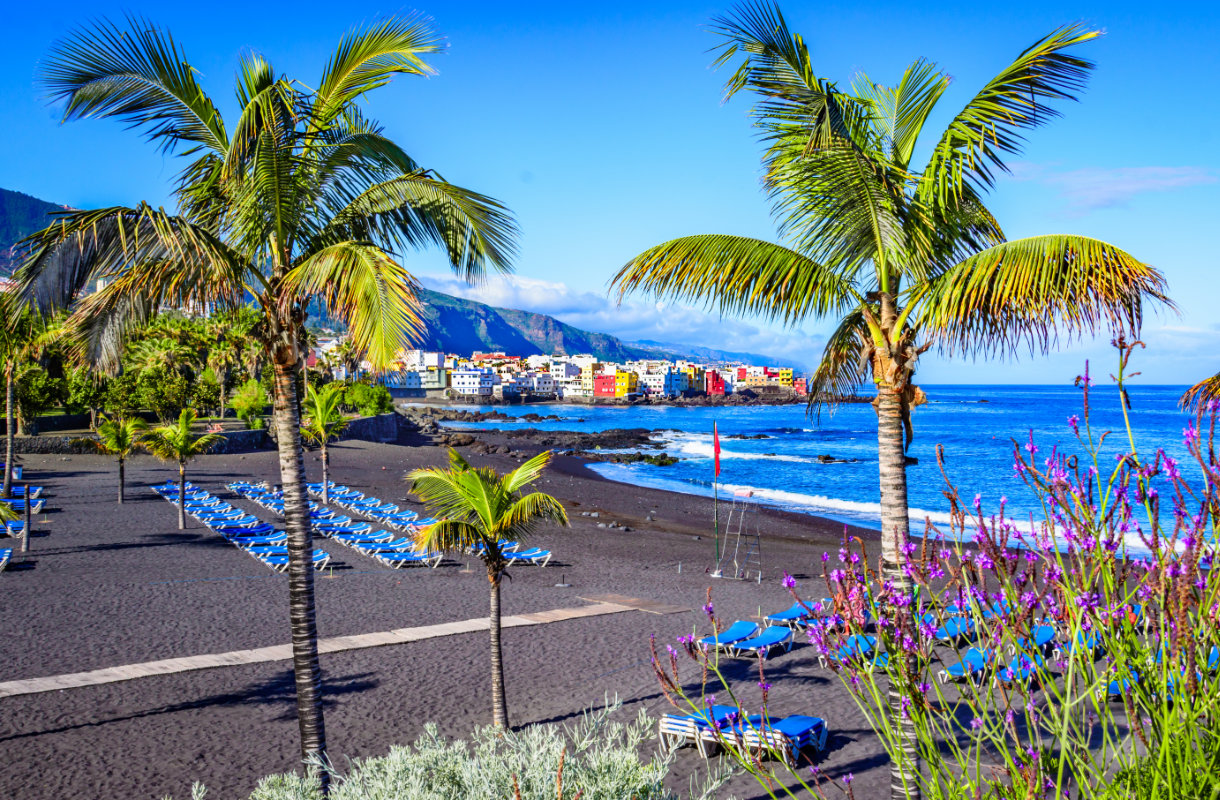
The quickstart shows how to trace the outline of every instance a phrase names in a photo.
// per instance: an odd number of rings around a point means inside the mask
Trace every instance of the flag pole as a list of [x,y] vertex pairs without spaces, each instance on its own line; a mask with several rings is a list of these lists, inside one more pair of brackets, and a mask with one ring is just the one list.
[[714,501],[714,533],[715,563],[717,572],[719,571],[720,555],[719,540],[718,517],[718,486],[719,464],[719,449],[718,426],[714,421],[714,472],[713,479]]

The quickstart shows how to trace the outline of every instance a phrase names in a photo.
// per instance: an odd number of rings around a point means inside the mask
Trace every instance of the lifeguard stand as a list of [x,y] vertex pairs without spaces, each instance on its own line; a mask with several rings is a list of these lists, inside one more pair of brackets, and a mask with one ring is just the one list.
[[712,576],[742,580],[754,579],[761,584],[762,571],[758,516],[758,505],[751,490],[739,489],[734,491],[733,500],[725,521],[724,548]]

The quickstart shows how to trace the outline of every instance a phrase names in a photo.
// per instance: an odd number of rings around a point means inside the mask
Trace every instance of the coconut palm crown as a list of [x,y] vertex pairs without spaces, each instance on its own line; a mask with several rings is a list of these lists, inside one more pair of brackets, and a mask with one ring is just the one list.
[[[720,39],[717,64],[737,64],[725,87],[726,99],[748,90],[757,98],[751,114],[763,145],[764,183],[784,244],[725,234],[687,236],[657,245],[631,259],[611,280],[620,297],[636,291],[674,300],[703,302],[724,314],[750,314],[791,324],[810,318],[837,319],[811,383],[810,411],[819,411],[868,382],[876,386],[883,568],[899,593],[911,588],[899,564],[909,531],[905,454],[913,433],[910,410],[924,399],[914,380],[919,356],[934,346],[950,354],[1011,356],[1024,350],[1043,354],[1060,342],[1108,328],[1116,335],[1139,331],[1147,301],[1167,303],[1162,273],[1113,245],[1083,236],[1056,234],[1009,241],[983,201],[1009,156],[1020,153],[1027,132],[1059,116],[1055,103],[1075,99],[1094,64],[1072,53],[1099,33],[1076,26],[1061,27],[1033,44],[984,85],[941,131],[927,125],[950,86],[950,78],[924,59],[912,63],[893,86],[859,75],[848,90],[818,74],[804,38],[790,30],[779,8],[769,3],[749,3],[714,21],[713,31]],[[891,796],[906,797],[918,791],[900,767],[893,774]]]
[[301,433],[305,440],[319,447],[321,452],[323,496],[323,504],[329,504],[329,442],[341,435],[349,422],[343,415],[340,408],[345,387],[338,383],[330,383],[318,390],[311,385],[307,385],[305,402],[303,406],[304,418]]
[[268,59],[250,53],[241,58],[235,81],[236,116],[225,120],[171,35],[137,17],[120,24],[102,20],[76,30],[44,59],[39,78],[68,120],[108,117],[142,133],[153,146],[186,160],[173,185],[176,208],[170,211],[145,204],[66,213],[25,242],[30,252],[16,276],[21,297],[42,308],[65,306],[100,279],[105,288],[77,300],[70,320],[82,334],[86,357],[101,369],[114,369],[125,333],[160,308],[230,310],[250,297],[261,317],[242,359],[251,367],[269,362],[274,372],[274,411],[288,539],[288,585],[302,758],[325,758],[325,739],[316,638],[311,536],[304,490],[296,379],[304,359],[301,344],[307,304],[316,300],[347,324],[351,339],[377,369],[421,329],[414,284],[396,253],[428,246],[442,247],[457,274],[474,280],[489,270],[507,270],[515,250],[516,226],[505,208],[490,198],[452,184],[414,160],[361,111],[369,94],[398,75],[431,75],[424,57],[441,50],[439,38],[421,17],[389,18],[343,36],[317,77],[301,82],[277,73]]
[[439,520],[423,529],[416,539],[418,548],[474,553],[484,562],[490,589],[490,618],[492,677],[493,723],[500,727],[508,728],[500,638],[500,588],[508,563],[504,548],[507,543],[524,540],[546,521],[567,526],[568,518],[562,504],[550,495],[538,492],[522,494],[523,490],[537,480],[552,458],[551,451],[543,452],[527,461],[510,473],[502,475],[489,467],[472,468],[457,451],[449,449],[449,468],[427,468],[414,470],[407,475],[412,490]]
[[118,464],[118,503],[123,505],[125,498],[125,462],[135,451],[148,427],[141,417],[107,417],[103,414],[96,430],[97,440],[89,440],[98,452],[115,456]]
[[179,470],[179,529],[185,529],[185,505],[186,465],[195,458],[207,452],[216,444],[225,439],[224,435],[215,433],[194,434],[193,428],[199,417],[194,408],[183,408],[176,423],[156,427],[146,432],[141,439],[141,444],[153,455],[165,461],[176,462]]

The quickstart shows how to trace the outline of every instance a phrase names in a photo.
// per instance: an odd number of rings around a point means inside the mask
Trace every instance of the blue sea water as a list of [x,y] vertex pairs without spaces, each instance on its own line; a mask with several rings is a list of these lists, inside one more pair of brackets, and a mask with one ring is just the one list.
[[[721,440],[720,496],[748,488],[759,501],[785,509],[818,515],[878,529],[880,513],[875,414],[870,404],[847,405],[818,419],[807,416],[804,405],[695,408],[664,406],[613,407],[554,404],[495,408],[514,417],[530,412],[559,415],[561,420],[538,423],[486,422],[477,425],[583,431],[623,428],[651,428],[665,451],[682,459],[675,466],[599,463],[591,467],[605,477],[620,482],[710,496],[713,489],[713,423],[718,424]],[[947,474],[968,504],[979,494],[986,510],[994,510],[1003,496],[1009,513],[1019,518],[1030,512],[1040,515],[1038,501],[1013,470],[1013,439],[1023,446],[1033,432],[1040,462],[1052,449],[1085,455],[1067,421],[1072,414],[1084,417],[1081,390],[1071,386],[954,386],[924,386],[930,400],[913,413],[915,436],[908,454],[919,461],[908,468],[909,500],[914,530],[922,531],[925,516],[940,524],[947,520],[946,482],[937,463],[936,445],[944,445]],[[1130,386],[1132,431],[1139,453],[1153,454],[1159,447],[1180,460],[1187,456],[1182,431],[1192,419],[1177,406],[1185,386]],[[1102,470],[1114,467],[1114,455],[1131,450],[1116,387],[1095,386],[1091,395],[1091,422],[1095,437],[1109,431],[1102,448]],[[822,464],[816,458],[822,454],[853,462]],[[767,439],[733,439],[734,434],[767,434]]]

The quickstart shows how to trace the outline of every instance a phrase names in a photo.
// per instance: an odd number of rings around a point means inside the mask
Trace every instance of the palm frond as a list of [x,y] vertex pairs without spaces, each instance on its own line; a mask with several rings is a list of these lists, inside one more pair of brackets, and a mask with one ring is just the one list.
[[743,313],[794,322],[807,316],[833,313],[852,301],[853,291],[848,280],[801,254],[777,244],[751,238],[721,235],[700,235],[672,240],[645,251],[623,266],[610,281],[622,300],[626,294],[639,291],[674,300],[699,302],[724,314]]
[[862,311],[856,310],[846,314],[828,338],[820,361],[812,377],[808,401],[810,410],[818,415],[823,407],[833,411],[842,399],[851,397],[868,377],[870,370],[869,355],[872,345]]
[[141,443],[151,454],[163,460],[184,463],[210,450],[213,446],[226,438],[221,434],[206,433],[196,436],[192,429],[198,418],[196,411],[192,408],[183,408],[176,423],[157,427],[149,431],[143,436]]
[[516,500],[504,512],[498,521],[497,527],[501,538],[506,539],[525,538],[534,531],[543,523],[550,522],[567,527],[569,522],[565,509],[559,501],[549,495],[542,493],[531,493]]
[[373,241],[388,247],[417,248],[432,245],[444,246],[453,269],[466,280],[478,281],[490,270],[509,272],[516,253],[517,226],[506,208],[491,198],[449,183],[425,171],[393,177],[368,187],[337,213],[319,236],[319,242],[325,244],[337,238]]
[[54,45],[38,76],[54,101],[65,103],[64,120],[114,116],[141,130],[165,152],[173,151],[182,142],[224,153],[228,140],[221,115],[195,79],[195,73],[170,35],[138,17],[128,17],[125,29],[105,19],[75,30],[68,38]]
[[389,82],[395,74],[431,75],[435,72],[421,57],[441,50],[442,40],[432,29],[427,19],[418,14],[388,19],[371,29],[352,31],[343,38],[324,69],[314,103],[316,120],[324,125],[364,94]]
[[1083,88],[1094,65],[1092,61],[1068,54],[1067,50],[1100,36],[1100,32],[1076,24],[1057,29],[1028,48],[975,95],[950,124],[935,147],[920,182],[919,193],[924,202],[933,205],[951,205],[967,185],[980,195],[993,185],[995,171],[1007,171],[1004,156],[1020,153],[1024,143],[1024,132],[1056,118],[1061,113],[1051,105],[1051,101],[1070,100]]
[[504,490],[510,494],[515,494],[525,487],[537,480],[553,458],[553,453],[549,451],[544,451],[531,458],[506,476],[504,482]]
[[482,531],[478,526],[462,520],[454,519],[442,519],[426,527],[416,535],[417,546],[422,550],[438,550],[448,552],[470,551],[480,545],[488,546]]
[[398,350],[419,338],[423,332],[422,311],[416,296],[414,281],[393,258],[376,245],[353,242],[342,242],[323,249],[294,267],[283,278],[287,302],[303,303],[313,296],[320,296],[330,310],[349,324],[349,337],[356,348],[379,370],[394,360]]
[[1138,334],[1147,300],[1174,307],[1165,293],[1165,281],[1160,272],[1113,245],[1083,236],[1051,235],[1017,240],[992,247],[968,258],[930,281],[919,314],[917,327],[934,337],[946,351],[970,354],[1008,354],[1026,345],[1031,352],[1046,352],[1062,337],[1069,339],[1095,332],[1107,325],[1114,333]]
[[1212,413],[1220,413],[1220,373],[1203,380],[1193,386],[1182,395],[1180,402],[1182,407],[1198,412],[1210,411]]

